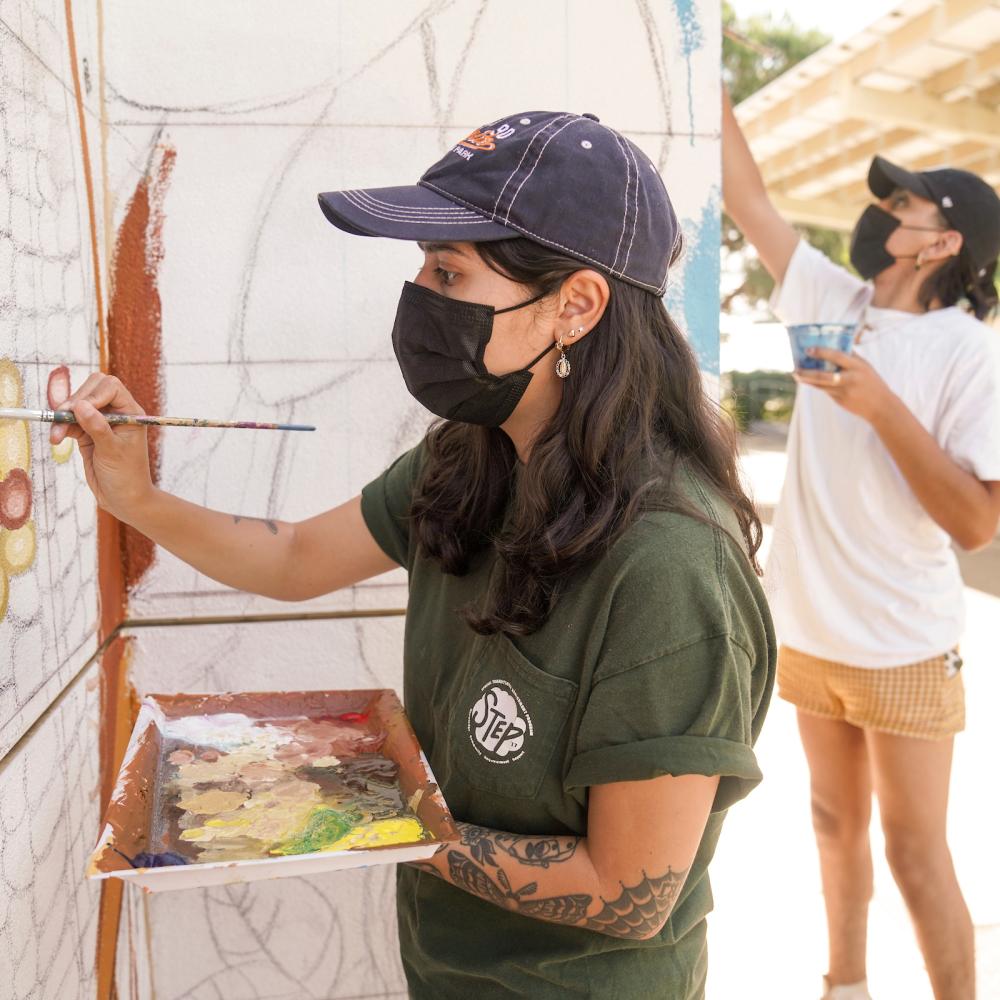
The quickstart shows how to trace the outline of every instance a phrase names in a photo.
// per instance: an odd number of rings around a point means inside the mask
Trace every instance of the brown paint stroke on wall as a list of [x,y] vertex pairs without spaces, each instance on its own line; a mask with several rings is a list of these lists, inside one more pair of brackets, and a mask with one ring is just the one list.
[[[158,287],[158,270],[163,258],[163,203],[177,152],[171,148],[159,145],[153,152],[146,174],[139,180],[117,234],[111,268],[110,299],[107,321],[107,370],[120,378],[147,413],[163,413],[161,303]],[[124,620],[128,595],[152,564],[156,548],[150,540],[98,509],[98,555],[100,590],[100,642],[107,640]],[[129,641],[117,636],[102,656],[100,762],[102,814],[106,808],[137,712],[135,693],[128,681]],[[114,981],[122,902],[122,887],[103,883],[99,908],[97,954],[97,1000],[113,1000],[119,994]],[[148,429],[152,479],[158,482],[160,461],[159,428]]]
[[[161,301],[158,288],[158,270],[164,255],[162,229],[164,220],[163,203],[176,155],[175,149],[158,145],[147,172],[139,181],[118,231],[112,265],[110,305],[108,319],[109,343],[109,371],[119,377],[146,412],[152,414],[163,414],[161,319]],[[130,527],[123,526],[121,532],[125,595],[132,591],[152,564],[155,556],[155,543]],[[158,482],[160,467],[160,428],[150,427],[148,433],[151,472],[154,482]]]

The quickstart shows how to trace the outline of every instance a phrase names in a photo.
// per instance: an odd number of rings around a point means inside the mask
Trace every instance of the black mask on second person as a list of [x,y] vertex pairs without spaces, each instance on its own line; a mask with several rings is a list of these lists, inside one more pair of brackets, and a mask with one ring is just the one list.
[[886,248],[887,240],[897,228],[902,228],[925,231],[945,231],[943,227],[926,227],[905,225],[895,216],[874,204],[868,206],[860,216],[851,236],[850,249],[850,261],[862,278],[868,281],[901,259],[915,259],[918,254],[893,256]]
[[392,334],[393,347],[408,390],[426,408],[443,418],[496,428],[507,420],[522,397],[532,377],[531,368],[557,345],[551,344],[523,369],[500,376],[488,372],[483,361],[486,348],[493,334],[493,316],[525,307],[545,297],[540,295],[514,306],[499,310],[491,306],[452,299],[410,282],[404,282]]

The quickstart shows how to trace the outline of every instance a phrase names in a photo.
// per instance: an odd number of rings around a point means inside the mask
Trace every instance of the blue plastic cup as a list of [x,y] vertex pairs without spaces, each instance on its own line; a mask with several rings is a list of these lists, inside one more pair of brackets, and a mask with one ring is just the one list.
[[858,323],[805,323],[787,326],[795,368],[799,370],[812,370],[828,372],[838,372],[840,367],[832,362],[809,356],[806,352],[811,348],[821,347],[849,354],[853,345]]

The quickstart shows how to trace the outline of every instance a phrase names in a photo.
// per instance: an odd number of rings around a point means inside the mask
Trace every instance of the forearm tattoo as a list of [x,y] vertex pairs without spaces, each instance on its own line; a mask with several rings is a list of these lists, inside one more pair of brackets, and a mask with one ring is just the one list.
[[267,527],[271,534],[278,534],[278,527],[275,521],[270,519],[257,518],[253,517],[246,517],[239,515],[233,515],[234,524],[238,524],[242,521],[257,521],[262,523]]
[[[535,899],[539,884],[535,880],[515,889],[506,870],[497,859],[498,851],[524,865],[548,869],[550,865],[563,863],[573,857],[579,841],[576,837],[538,837],[517,835],[495,831],[469,824],[458,823],[462,844],[469,853],[452,849],[447,852],[448,879],[457,886],[500,907],[508,908],[527,916],[586,928],[620,938],[643,939],[656,933],[670,912],[683,886],[688,871],[675,872],[671,869],[663,876],[650,878],[644,871],[643,878],[633,887],[622,885],[622,892],[614,901],[601,898],[602,908],[592,917],[587,916],[593,902],[593,896],[584,892]],[[417,861],[410,866],[444,877],[434,864]]]
[[667,874],[659,878],[651,878],[643,871],[643,879],[633,887],[622,886],[623,891],[617,899],[611,901],[601,898],[605,905],[598,914],[587,919],[585,926],[612,936],[627,938],[640,938],[648,936],[660,928],[669,914],[684,883],[688,871],[676,872],[669,868]]

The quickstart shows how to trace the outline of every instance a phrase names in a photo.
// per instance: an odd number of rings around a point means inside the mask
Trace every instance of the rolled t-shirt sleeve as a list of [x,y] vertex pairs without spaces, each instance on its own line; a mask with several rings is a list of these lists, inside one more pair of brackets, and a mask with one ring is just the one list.
[[422,444],[401,455],[388,469],[363,488],[361,496],[361,511],[367,527],[378,545],[387,555],[401,566],[410,569],[410,507],[425,449]]
[[801,237],[786,268],[783,281],[775,286],[769,301],[771,309],[783,323],[838,322],[860,313],[870,296],[870,286],[833,261]]
[[721,778],[712,811],[724,810],[747,794],[762,778],[752,745],[754,736],[754,713],[760,707],[761,691],[754,692],[753,663],[749,652],[728,633],[697,640],[649,661],[606,677],[594,685],[577,736],[577,748],[564,783],[567,789],[620,781],[644,780],[665,775],[699,774]]

